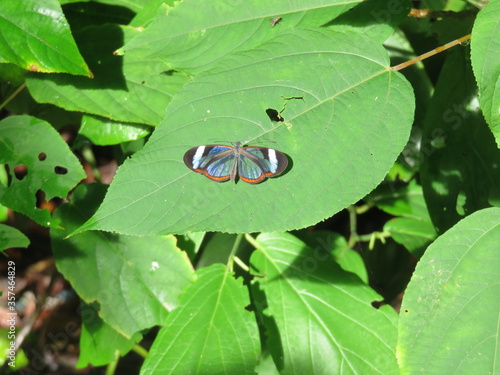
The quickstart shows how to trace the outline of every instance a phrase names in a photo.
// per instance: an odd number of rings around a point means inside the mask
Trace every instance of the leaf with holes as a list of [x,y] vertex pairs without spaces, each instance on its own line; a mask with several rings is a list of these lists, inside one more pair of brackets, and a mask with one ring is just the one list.
[[49,210],[36,208],[36,194],[45,194],[44,198],[48,201],[55,197],[65,198],[69,191],[86,176],[81,165],[59,134],[46,122],[30,116],[12,116],[0,121],[0,162],[8,165],[10,173],[8,186],[0,185],[0,203],[35,220],[40,225],[52,227],[57,226],[58,220],[52,220]]

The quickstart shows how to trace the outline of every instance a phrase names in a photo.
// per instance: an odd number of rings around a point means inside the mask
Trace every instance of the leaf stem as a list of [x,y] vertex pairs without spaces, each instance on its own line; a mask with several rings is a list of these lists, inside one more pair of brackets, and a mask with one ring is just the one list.
[[[235,254],[236,254],[240,244],[243,237],[243,234],[238,234],[235,240],[229,256],[228,259],[227,267],[228,271],[233,271],[233,267],[235,260]],[[236,262],[239,264],[237,260]]]
[[350,234],[348,242],[348,248],[353,248],[356,243],[359,236],[358,235],[356,231],[357,231],[357,219],[356,206],[352,205],[346,208],[349,214],[350,232]]
[[470,39],[472,34],[469,34],[465,36],[448,43],[444,45],[434,49],[417,57],[395,66],[390,69],[394,71],[398,71],[402,69],[412,65],[418,62],[434,55],[452,47],[458,44],[464,43]]
[[149,354],[147,350],[141,346],[137,344],[133,346],[132,350],[139,355],[144,358],[147,358],[148,354]]
[[233,258],[235,263],[239,265],[242,269],[248,273],[250,273],[250,269],[249,268],[239,257],[235,256]]
[[2,103],[0,105],[0,110],[1,110],[12,100],[19,94],[19,92],[23,90],[26,86],[26,82],[24,82]]
[[119,358],[119,352],[117,349],[116,352],[115,359],[107,365],[105,373],[105,375],[114,375],[118,364]]

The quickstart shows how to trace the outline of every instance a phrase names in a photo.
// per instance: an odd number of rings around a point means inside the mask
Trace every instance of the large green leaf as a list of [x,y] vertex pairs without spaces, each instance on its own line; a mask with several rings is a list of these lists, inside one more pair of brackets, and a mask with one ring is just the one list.
[[355,0],[348,3],[342,0],[319,0],[299,1],[277,0],[271,2],[264,0],[251,0],[246,2],[244,6],[231,0],[206,1],[200,0],[193,0],[178,3],[164,14],[158,16],[147,30],[126,44],[120,51],[129,54],[146,57],[160,57],[170,64],[171,68],[196,74],[209,69],[222,58],[234,52],[252,49],[279,34],[298,27],[312,27],[329,26],[353,28],[362,28],[363,32],[382,43],[408,14],[408,2],[404,0],[393,1],[389,4],[383,1],[365,1]]
[[475,76],[480,90],[479,100],[481,104],[481,110],[496,139],[497,146],[500,147],[500,118],[499,114],[500,108],[500,59],[491,57],[500,55],[500,1],[496,0],[491,0],[481,11],[477,16],[472,33],[471,44],[471,58]]
[[372,302],[380,300],[380,296],[356,276],[341,269],[328,252],[310,248],[290,234],[265,234],[257,237],[258,249],[252,256],[251,263],[256,273],[263,276],[255,279],[264,294],[261,298],[257,292],[254,303],[264,316],[264,324],[267,330],[268,346],[281,374],[398,374],[398,368],[395,355],[397,314],[390,306],[384,306],[378,310],[372,306]]
[[169,70],[168,66],[159,59],[155,58],[140,58],[115,56],[114,51],[126,41],[139,33],[138,29],[110,24],[95,26],[89,26],[74,35],[94,75],[93,79],[62,74],[46,75],[31,73],[26,81],[31,94],[38,102],[54,104],[67,110],[84,112],[108,118],[117,121],[156,125],[163,119],[165,109],[171,98],[188,80],[187,76]]
[[94,213],[104,194],[106,188],[101,185],[81,185],[75,190],[71,204],[66,204],[59,207],[54,216],[64,222],[65,230],[55,229],[51,231],[51,238],[56,264],[59,270],[72,285],[82,299],[88,302],[96,301],[100,303],[100,313],[103,320],[124,336],[130,337],[139,331],[163,323],[169,311],[178,305],[177,299],[183,288],[194,280],[194,273],[186,254],[177,249],[174,236],[135,237],[96,232],[89,232],[67,239],[63,239]]
[[[244,6],[234,1],[210,1],[195,0],[176,4],[166,15],[157,17],[148,29],[126,44],[120,51],[132,55],[146,57],[160,57],[169,63],[171,68],[196,73],[209,69],[216,62],[232,52],[251,49],[285,30],[289,30],[299,26],[321,26],[360,2],[348,3],[342,0],[316,0],[305,2],[292,2],[285,0],[279,0],[271,2],[264,0],[251,0]],[[272,27],[271,19],[281,15],[282,21]]]
[[25,0],[21,1],[0,1],[0,60],[14,63],[24,69],[36,72],[62,72],[87,76],[92,76],[85,62],[80,54],[71,34],[70,28],[65,18],[58,1],[54,0]]
[[498,170],[500,151],[497,147],[493,136],[478,108],[476,83],[467,56],[467,49],[461,48],[452,51],[444,64],[431,101],[423,129],[421,147],[423,162],[421,168],[421,178],[424,194],[432,221],[440,232],[444,232],[465,216],[479,209],[500,204],[500,174]]
[[[55,197],[65,198],[69,191],[86,176],[82,166],[58,133],[46,122],[33,117],[25,116],[12,116],[0,121],[0,164],[7,163],[11,174],[9,187],[0,183],[0,203],[31,218],[41,225],[54,227],[58,225],[58,220],[53,220],[48,210],[36,208],[36,194],[40,191],[44,193],[47,201]],[[15,168],[25,166],[26,175],[22,176],[15,175]]]
[[260,349],[257,325],[253,314],[244,309],[250,302],[248,292],[240,280],[235,280],[232,274],[220,263],[197,270],[198,280],[181,295],[178,308],[169,315],[165,323],[165,327],[161,329],[141,370],[141,374],[232,374],[236,375],[253,374],[259,357]]
[[500,208],[489,208],[477,212],[465,218],[436,240],[427,250],[418,264],[404,296],[399,326],[398,356],[403,374],[423,373],[428,374],[492,374],[500,372],[498,339],[499,331],[498,321],[500,310],[500,259],[498,255],[500,240]]
[[[408,139],[414,106],[411,88],[401,75],[390,70],[386,52],[371,40],[357,33],[297,29],[251,51],[230,56],[213,72],[200,76],[185,86],[168,107],[164,122],[156,129],[146,146],[120,168],[103,204],[97,213],[82,229],[112,230],[128,234],[178,233],[189,231],[208,231],[245,232],[286,230],[308,226],[328,217],[364,196],[382,180]],[[288,155],[289,169],[280,176],[257,185],[224,183],[216,183],[189,170],[182,161],[184,153],[193,146],[209,144],[222,139],[240,141],[255,146],[275,147]],[[284,122],[274,122],[265,114],[268,108],[283,110]]]

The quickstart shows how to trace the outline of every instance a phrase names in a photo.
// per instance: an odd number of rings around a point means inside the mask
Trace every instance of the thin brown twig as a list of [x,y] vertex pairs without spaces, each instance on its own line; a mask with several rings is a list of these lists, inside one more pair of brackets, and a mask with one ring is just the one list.
[[415,58],[395,66],[390,69],[394,71],[398,71],[402,69],[412,65],[418,62],[434,55],[452,47],[458,44],[460,44],[470,39],[472,34],[469,34],[465,36],[448,43],[435,49],[421,55]]
[[416,9],[412,8],[407,16],[417,18],[431,18],[429,19],[447,18],[462,19],[475,17],[477,15],[477,11],[473,10],[467,10],[458,12],[450,11],[433,11],[429,9]]

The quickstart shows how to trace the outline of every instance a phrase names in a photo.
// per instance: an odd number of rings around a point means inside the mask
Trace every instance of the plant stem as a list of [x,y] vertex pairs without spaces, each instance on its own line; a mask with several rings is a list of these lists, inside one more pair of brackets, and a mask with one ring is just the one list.
[[390,69],[394,71],[398,71],[402,69],[412,65],[418,62],[434,55],[454,46],[462,43],[469,40],[472,34],[467,35],[455,40],[437,48],[432,50],[417,57],[395,66]]

